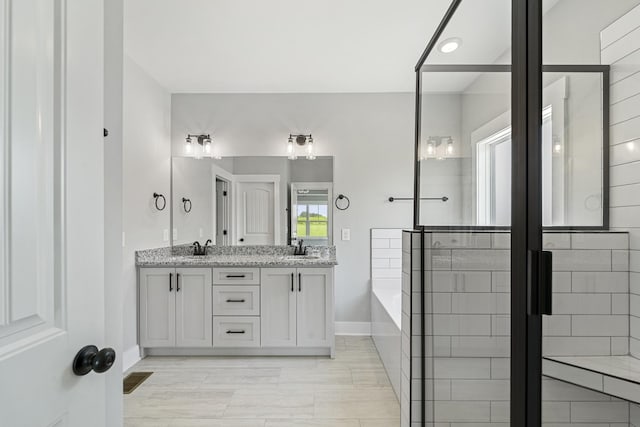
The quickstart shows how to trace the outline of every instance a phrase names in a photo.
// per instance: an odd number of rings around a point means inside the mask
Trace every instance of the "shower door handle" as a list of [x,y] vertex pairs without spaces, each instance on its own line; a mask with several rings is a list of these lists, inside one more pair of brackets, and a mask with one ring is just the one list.
[[553,271],[552,258],[552,252],[548,251],[529,251],[528,264],[529,272],[528,295],[529,293],[528,315],[552,315],[552,304],[553,292],[552,275]]

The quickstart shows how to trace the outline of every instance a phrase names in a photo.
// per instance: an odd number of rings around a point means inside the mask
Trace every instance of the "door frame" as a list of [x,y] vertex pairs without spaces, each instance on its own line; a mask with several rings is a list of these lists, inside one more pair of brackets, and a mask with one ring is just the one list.
[[[238,186],[242,183],[269,183],[274,185],[274,245],[280,245],[282,240],[280,235],[281,229],[280,200],[280,175],[256,174],[258,175],[249,174],[245,175],[235,175],[234,185],[234,194],[239,194]],[[240,234],[240,225],[238,220],[237,222],[237,215],[240,210],[241,197],[236,197],[236,209],[234,213],[234,224],[236,232],[234,238],[234,246],[237,242],[237,238]]]
[[215,244],[217,237],[217,193],[216,182],[218,178],[228,183],[228,220],[229,224],[228,231],[228,239],[231,246],[236,241],[235,222],[235,213],[236,215],[234,199],[235,184],[236,176],[216,164],[212,164],[212,171],[213,183],[212,188],[212,229],[213,243]]

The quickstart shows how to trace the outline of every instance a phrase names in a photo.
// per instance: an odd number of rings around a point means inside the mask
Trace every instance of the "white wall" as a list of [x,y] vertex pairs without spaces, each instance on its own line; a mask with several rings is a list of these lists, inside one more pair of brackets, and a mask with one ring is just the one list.
[[134,254],[136,250],[167,246],[170,242],[163,240],[163,230],[169,229],[169,204],[166,209],[160,212],[155,209],[152,194],[156,192],[164,194],[169,203],[170,186],[170,164],[171,154],[170,131],[171,98],[168,92],[164,89],[126,55],[124,64],[123,177],[123,230],[125,234],[125,246],[123,250],[124,287],[123,291],[124,345],[125,352],[137,344],[137,304],[136,275]]
[[[290,133],[313,133],[318,155],[334,155],[334,194],[346,194],[352,201],[348,211],[336,211],[334,217],[334,237],[340,265],[336,269],[336,321],[370,322],[369,284],[370,264],[369,236],[371,228],[399,228],[412,226],[412,203],[387,202],[389,196],[412,196],[413,187],[414,94],[391,94],[173,94],[172,99],[172,138],[174,154],[179,155],[186,134],[204,132],[214,134],[214,143],[220,143],[222,156],[241,156],[286,155],[286,141]],[[351,241],[340,241],[341,228],[351,228]]]

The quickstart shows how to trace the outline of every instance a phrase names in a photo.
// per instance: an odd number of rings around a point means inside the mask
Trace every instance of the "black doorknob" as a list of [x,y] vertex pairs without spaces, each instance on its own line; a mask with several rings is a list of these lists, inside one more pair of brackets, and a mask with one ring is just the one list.
[[244,238],[240,238],[239,240],[240,242],[244,242]]
[[75,357],[72,366],[74,374],[81,376],[88,375],[92,370],[97,373],[103,373],[109,370],[115,362],[116,356],[115,350],[111,348],[106,348],[99,350],[95,345],[89,345],[82,348]]

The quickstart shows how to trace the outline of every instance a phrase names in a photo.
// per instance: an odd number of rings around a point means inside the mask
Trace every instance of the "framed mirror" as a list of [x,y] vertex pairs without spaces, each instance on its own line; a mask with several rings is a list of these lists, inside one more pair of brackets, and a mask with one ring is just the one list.
[[307,245],[326,245],[332,243],[332,213],[333,157],[318,157],[312,160],[306,159],[291,160],[285,157],[269,156],[231,157],[221,159],[184,157],[174,157],[172,161],[172,179],[171,210],[172,245],[192,244],[195,240],[203,244],[210,240],[212,245],[278,245],[295,243],[298,239],[304,239]]

